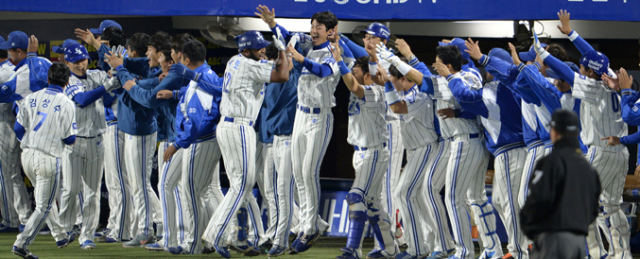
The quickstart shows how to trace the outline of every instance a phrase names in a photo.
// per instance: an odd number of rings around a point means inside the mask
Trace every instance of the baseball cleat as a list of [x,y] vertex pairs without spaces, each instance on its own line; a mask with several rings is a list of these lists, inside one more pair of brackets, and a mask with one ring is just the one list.
[[366,259],[376,259],[387,258],[387,257],[383,255],[379,249],[374,249],[366,255]]
[[83,242],[80,246],[81,249],[87,250],[96,248],[96,246],[94,242],[90,240],[87,240]]
[[297,243],[295,247],[295,251],[299,253],[306,251],[312,246],[315,241],[317,241],[320,235],[319,233],[315,233],[317,234],[309,235],[302,235],[299,239],[299,243]]
[[267,254],[268,257],[276,257],[282,255],[284,255],[285,251],[286,250],[282,247],[278,245],[273,245],[273,246],[269,251]]
[[145,249],[152,251],[163,251],[165,250],[163,246],[162,246],[156,242],[157,243],[150,244],[145,246],[144,245]]
[[446,253],[439,251],[435,251],[426,259],[445,259],[449,257],[450,256]]
[[56,241],[56,246],[57,244],[58,248],[63,248],[69,245],[69,243],[70,243],[72,242],[68,239],[70,238],[66,238],[59,241]]
[[178,246],[176,247],[171,247],[167,249],[168,252],[172,254],[183,254],[185,252],[182,247]]
[[120,242],[115,238],[111,237],[106,237],[105,241],[103,242],[106,243],[116,243]]
[[38,259],[38,257],[32,254],[26,247],[25,245],[25,248],[19,248],[15,246],[14,245],[11,252],[15,255],[26,259]]
[[405,251],[396,255],[395,259],[418,259],[419,257],[415,255],[413,255]]
[[148,244],[152,244],[156,242],[155,241],[153,237],[148,237],[142,234],[138,234],[135,238],[128,242],[123,243],[122,247],[127,248],[138,247],[142,247]]
[[343,248],[339,250],[343,252],[343,254],[341,255],[336,257],[336,259],[361,259],[358,255],[358,253],[353,249],[347,248]]
[[214,247],[215,251],[221,255],[222,257],[227,258],[231,258],[231,256],[227,248],[228,247],[220,247],[216,245],[214,245]]

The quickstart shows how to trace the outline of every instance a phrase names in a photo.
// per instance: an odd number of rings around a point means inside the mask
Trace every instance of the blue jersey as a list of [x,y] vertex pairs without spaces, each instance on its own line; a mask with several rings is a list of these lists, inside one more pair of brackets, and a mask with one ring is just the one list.
[[186,148],[199,139],[207,139],[215,135],[215,131],[220,118],[219,107],[222,95],[222,83],[217,75],[213,72],[208,64],[204,63],[194,71],[202,74],[202,78],[197,81],[199,82],[191,81],[187,87],[183,87],[178,91],[174,91],[174,98],[180,99],[177,108],[176,123],[175,125],[177,134],[175,138],[175,146],[181,148]]
[[640,125],[640,94],[634,90],[630,89],[622,89],[621,94],[622,118],[624,122],[630,125],[634,125],[635,126]]
[[103,95],[103,100],[105,112],[105,118],[107,122],[108,123],[117,121],[117,116],[116,114],[117,110],[114,110],[114,106],[118,107],[117,106],[118,99],[117,95],[124,91],[124,89],[120,88],[115,90],[114,89],[111,93],[107,92],[106,91]]
[[0,102],[9,103],[19,100],[32,93],[48,87],[48,71],[51,65],[50,61],[44,58],[39,57],[34,53],[29,53],[27,57],[17,64],[14,68],[15,73],[11,76],[9,80],[0,87]]
[[[162,72],[159,67],[150,68],[149,63],[149,59],[145,57],[135,58],[125,57],[123,60],[123,66],[131,73],[138,75],[138,78],[144,79],[157,77]],[[110,52],[112,48],[110,48],[103,43],[98,50],[99,59],[102,67],[106,71],[105,67],[109,68],[108,64],[104,63],[104,55]]]
[[[121,92],[117,92],[118,100],[118,129],[130,135],[148,135],[157,131],[157,126],[156,113],[155,109],[147,107],[139,103],[132,98],[129,91],[124,91],[123,88]],[[119,68],[117,74],[118,78],[121,83],[134,78],[135,75],[129,73],[126,68]],[[155,78],[153,79],[149,79],[141,80],[136,83],[140,86],[151,89],[160,82]]]
[[494,81],[487,84],[480,90],[469,89],[457,81],[452,81],[449,85],[452,93],[465,111],[481,116],[481,120],[484,126],[485,132],[485,137],[487,148],[496,156],[511,149],[525,146],[522,133],[522,113],[512,111],[519,110],[520,106],[511,91],[503,84],[498,81]]
[[292,135],[293,127],[295,117],[297,100],[297,85],[302,69],[302,64],[294,61],[294,67],[289,73],[289,80],[284,83],[270,83],[266,86],[264,103],[266,107],[263,111],[264,124],[262,128],[266,129],[269,134],[274,135]]

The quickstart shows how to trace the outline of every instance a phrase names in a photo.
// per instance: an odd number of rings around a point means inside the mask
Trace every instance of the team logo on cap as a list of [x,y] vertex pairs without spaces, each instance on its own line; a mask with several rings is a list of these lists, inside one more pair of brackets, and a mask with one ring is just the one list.
[[382,29],[380,32],[381,36],[385,37],[383,38],[388,38],[390,35],[389,31]]
[[79,48],[75,48],[75,53],[79,55],[82,55],[83,53]]

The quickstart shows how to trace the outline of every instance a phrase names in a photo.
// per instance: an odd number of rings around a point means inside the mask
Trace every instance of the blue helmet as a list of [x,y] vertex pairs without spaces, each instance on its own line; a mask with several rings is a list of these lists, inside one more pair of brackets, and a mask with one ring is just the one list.
[[467,48],[464,40],[460,38],[454,38],[451,42],[447,43],[443,42],[438,42],[439,46],[442,46],[453,45],[457,47],[458,47],[459,51],[460,51],[463,58],[464,59],[469,60],[472,64],[472,60],[470,58],[470,54],[466,52]]
[[76,45],[74,44],[79,44],[79,42],[73,39],[67,39],[59,46],[52,46],[52,51],[59,54],[64,54],[64,49],[69,46]]
[[85,59],[89,59],[89,55],[86,49],[83,45],[79,44],[75,44],[70,46],[65,47],[65,60],[72,63]]
[[370,24],[367,28],[367,29],[360,31],[386,40],[388,40],[390,36],[390,30],[384,25],[381,23],[375,22]]
[[494,58],[494,57],[507,62],[510,64],[513,64],[513,61],[510,54],[504,49],[500,48],[494,48],[490,50],[488,56],[492,58]]
[[257,31],[248,31],[234,38],[236,42],[240,51],[247,49],[261,49],[266,47],[272,43],[270,41],[266,41],[261,33]]
[[585,53],[579,62],[582,65],[587,68],[589,68],[596,72],[598,75],[602,75],[603,73],[607,73],[609,68],[609,59],[602,53],[598,51],[592,50]]

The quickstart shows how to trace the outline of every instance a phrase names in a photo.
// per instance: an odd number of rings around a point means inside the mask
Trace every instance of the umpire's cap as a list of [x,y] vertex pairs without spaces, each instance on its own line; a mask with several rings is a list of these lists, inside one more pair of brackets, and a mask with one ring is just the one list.
[[261,49],[266,47],[272,43],[270,41],[266,41],[261,33],[257,31],[248,31],[234,38],[236,42],[240,51],[247,49]]
[[574,112],[570,110],[562,109],[557,109],[552,115],[550,125],[553,128],[559,133],[563,135],[573,135],[575,136],[579,134],[580,128],[579,124],[580,122],[578,115]]

